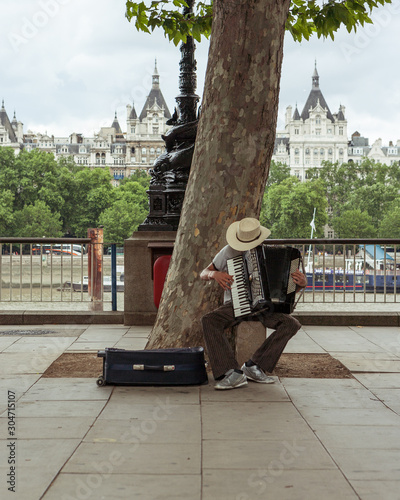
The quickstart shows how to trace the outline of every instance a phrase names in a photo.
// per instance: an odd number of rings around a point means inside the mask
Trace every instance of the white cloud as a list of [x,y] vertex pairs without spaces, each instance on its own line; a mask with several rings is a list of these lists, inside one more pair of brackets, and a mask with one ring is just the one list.
[[[151,77],[156,57],[163,94],[172,113],[179,90],[178,84],[180,51],[159,32],[148,35],[138,32],[124,17],[126,0],[19,0],[12,2],[3,2],[0,23],[0,62],[2,70],[0,98],[4,98],[9,116],[16,110],[18,120],[24,121],[24,127],[57,135],[68,135],[73,131],[91,134],[105,124],[110,125],[116,110],[123,130],[126,104],[134,102],[137,112],[141,110],[151,86]],[[286,35],[282,74],[278,125],[282,126],[285,106],[297,104],[301,112],[311,87],[311,78],[316,58],[320,81],[320,87],[332,112],[336,112],[342,103],[346,108],[349,135],[356,130],[373,141],[380,136],[385,142],[400,139],[399,121],[400,93],[398,89],[399,69],[397,62],[397,41],[400,28],[400,0],[393,0],[393,5],[378,9],[374,15],[375,25],[358,29],[357,33],[348,34],[344,29],[338,34],[335,41],[313,39],[309,42],[296,43]],[[198,64],[198,95],[202,94],[205,70],[207,62],[208,42],[203,42],[197,46],[196,57]]]

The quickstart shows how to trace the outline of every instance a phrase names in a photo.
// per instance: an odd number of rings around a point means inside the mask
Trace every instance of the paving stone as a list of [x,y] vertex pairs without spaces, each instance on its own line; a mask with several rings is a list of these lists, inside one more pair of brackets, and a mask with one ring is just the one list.
[[131,350],[144,350],[146,346],[147,342],[147,338],[143,337],[124,337],[124,338],[118,341],[115,345],[116,348]]
[[74,337],[50,337],[48,336],[39,338],[25,337],[21,338],[16,342],[15,342],[4,351],[6,353],[22,353],[27,352],[35,356],[38,352],[40,356],[50,354],[57,354],[59,355],[65,351],[74,341]]
[[372,391],[376,396],[378,398],[388,407],[395,412],[400,415],[400,389],[389,389],[373,388]]
[[84,439],[85,442],[101,442],[133,444],[142,441],[148,443],[178,443],[183,441],[186,443],[196,443],[200,447],[202,430],[200,421],[186,420],[142,420],[134,419],[122,420],[98,419],[94,424]]
[[158,421],[171,420],[180,420],[188,419],[196,423],[200,421],[200,405],[190,405],[184,404],[180,405],[172,403],[169,397],[160,394],[160,397],[155,399],[154,404],[135,404],[134,399],[119,400],[117,404],[115,399],[112,396],[109,403],[99,417],[101,419],[110,419],[123,420],[127,419],[150,420]]
[[[351,482],[354,480],[383,480],[398,481],[400,476],[400,449],[383,449],[363,448],[361,452],[359,448],[343,448],[333,447],[327,449],[343,473]],[[377,497],[380,499],[385,497]]]
[[22,418],[17,415],[17,429],[18,439],[35,439],[39,440],[50,439],[60,439],[83,438],[93,423],[95,417],[71,417],[67,418],[59,417],[52,418],[46,417],[39,418],[27,417]]
[[203,475],[203,500],[255,500],[268,499],[291,500],[358,500],[357,496],[341,473],[336,470],[288,470],[283,463],[279,464],[279,460],[263,464],[254,469],[238,470],[205,469]]
[[[107,400],[86,401],[42,401],[29,401],[23,402],[19,401],[17,409],[18,417],[73,417],[77,416],[84,417],[98,416],[103,409],[107,402]],[[7,415],[3,412],[0,417],[4,417]]]
[[327,353],[321,346],[319,346],[302,328],[295,336],[291,338],[284,350],[285,353]]
[[[292,440],[300,436],[304,440],[315,438],[314,434],[301,416],[291,403],[259,403],[249,402],[245,404],[241,403],[203,402],[202,407],[203,439],[242,440],[252,441],[267,440]],[[239,421],[243,425],[238,425]]]
[[340,408],[306,407],[304,406],[299,409],[300,413],[312,428],[319,425],[356,425],[361,424],[364,426],[378,426],[382,427],[389,426],[399,426],[399,416],[382,404],[380,407],[368,408]]
[[200,404],[200,386],[169,386],[158,387],[152,386],[115,386],[112,397],[112,401],[117,403],[122,401],[130,403],[133,405],[146,404],[156,405],[160,403],[160,399],[167,398],[170,404],[177,404],[181,405],[188,404]]
[[329,455],[316,437],[312,440],[304,440],[298,438],[293,440],[289,439],[262,441],[218,440],[204,440],[203,445],[203,467],[210,469],[256,469],[263,465],[267,467],[272,464],[280,469],[316,469],[335,469],[336,466]]
[[[313,427],[318,437],[328,449],[333,448],[366,449],[364,448],[373,449],[400,450],[400,426],[387,426],[383,427],[377,426],[372,429],[371,426],[357,425],[343,425],[339,426],[331,425],[315,425]],[[398,422],[400,424],[400,417]]]
[[4,351],[6,349],[12,345],[20,339],[22,337],[16,336],[18,337],[0,337],[0,352]]
[[82,400],[86,401],[91,400],[107,400],[112,392],[113,386],[108,386],[99,388],[93,379],[89,378],[42,378],[31,389],[30,388],[20,401],[24,402],[40,400],[43,401],[59,401],[63,400],[76,401]]
[[360,381],[364,385],[372,390],[378,388],[391,389],[395,389],[400,387],[400,373],[376,373],[358,374],[358,373],[354,375],[356,379]]
[[386,372],[391,373],[395,372],[400,373],[400,358],[397,357],[388,353],[368,353],[367,358],[365,352],[361,358],[359,354],[350,353],[346,354],[340,353],[335,353],[334,357],[337,359],[352,372],[366,372],[370,373],[377,372]]
[[38,355],[34,356],[29,352],[11,353],[2,352],[0,355],[0,378],[11,374],[15,375],[20,374],[31,374],[44,373],[51,364],[60,354],[59,352],[48,354],[39,353]]
[[130,444],[112,443],[82,443],[63,469],[67,473],[97,473],[101,464],[107,464],[110,473],[120,473],[127,474],[133,472],[137,474],[200,474],[201,450],[198,444],[188,443],[166,443],[148,444],[144,442]]
[[[18,439],[16,451],[17,455],[17,496],[13,498],[32,500],[39,499],[53,479],[78,446],[80,441],[79,439],[48,439],[39,441],[34,439]],[[7,441],[0,441],[1,452],[4,454]],[[4,490],[4,484],[1,484],[2,494]],[[4,468],[0,471],[4,473]],[[6,477],[2,474],[2,478]]]
[[119,339],[115,339],[115,341],[109,340],[87,341],[76,341],[67,348],[65,352],[69,353],[74,352],[96,352],[100,350],[104,350],[107,347],[114,347],[118,340]]
[[201,474],[172,475],[160,474],[137,474],[130,472],[126,474],[113,474],[109,476],[105,474],[73,474],[63,473],[59,475],[43,498],[45,500],[76,499],[83,498],[87,500],[109,500],[113,499],[124,500],[140,499],[157,500],[197,500],[201,500]]
[[282,382],[292,400],[299,409],[303,407],[334,408],[380,408],[381,404],[372,393],[363,387],[355,379],[295,379],[283,378]]
[[400,480],[380,480],[376,481],[370,480],[352,480],[351,484],[355,490],[362,500],[375,500],[379,499],[386,500],[398,500],[400,497]]

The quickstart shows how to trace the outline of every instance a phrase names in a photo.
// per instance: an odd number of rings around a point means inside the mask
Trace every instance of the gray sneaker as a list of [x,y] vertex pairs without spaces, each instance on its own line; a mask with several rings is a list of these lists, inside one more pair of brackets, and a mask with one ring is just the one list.
[[232,389],[247,385],[247,379],[245,375],[236,372],[231,368],[228,372],[227,370],[225,377],[216,384],[214,388],[218,390],[223,390]]
[[275,382],[274,378],[266,375],[263,370],[256,365],[254,365],[250,367],[247,367],[244,363],[241,369],[246,377],[251,380],[259,383],[270,384]]

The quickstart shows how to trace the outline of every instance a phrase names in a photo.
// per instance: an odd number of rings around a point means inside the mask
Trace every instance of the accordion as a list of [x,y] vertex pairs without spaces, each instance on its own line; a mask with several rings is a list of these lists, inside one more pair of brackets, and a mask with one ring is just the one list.
[[250,315],[262,310],[273,312],[292,313],[295,306],[296,285],[293,280],[291,274],[299,268],[302,255],[298,249],[288,246],[279,246],[262,244],[257,247],[227,261],[228,273],[234,276],[234,282],[231,288],[232,298],[235,318]]

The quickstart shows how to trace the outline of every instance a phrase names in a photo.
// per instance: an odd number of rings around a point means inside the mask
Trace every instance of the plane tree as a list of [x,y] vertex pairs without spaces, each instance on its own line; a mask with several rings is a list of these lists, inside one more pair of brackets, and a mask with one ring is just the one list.
[[135,22],[137,28],[150,32],[158,26],[163,29],[167,37],[176,44],[190,36],[199,40],[203,34],[211,37],[201,114],[189,181],[187,187],[172,259],[156,321],[147,347],[198,345],[203,343],[199,319],[203,314],[217,305],[221,294],[214,282],[210,286],[200,281],[199,274],[225,242],[225,232],[230,223],[246,216],[259,216],[271,158],[274,147],[284,36],[287,29],[295,40],[309,39],[312,34],[322,37],[333,36],[342,25],[350,31],[365,23],[371,23],[371,10],[390,1],[382,0],[359,0],[319,2],[312,0],[215,0],[213,4],[201,2],[195,6],[193,14],[178,14],[186,1],[174,0],[172,4],[166,0],[149,3],[126,1],[126,16]]

